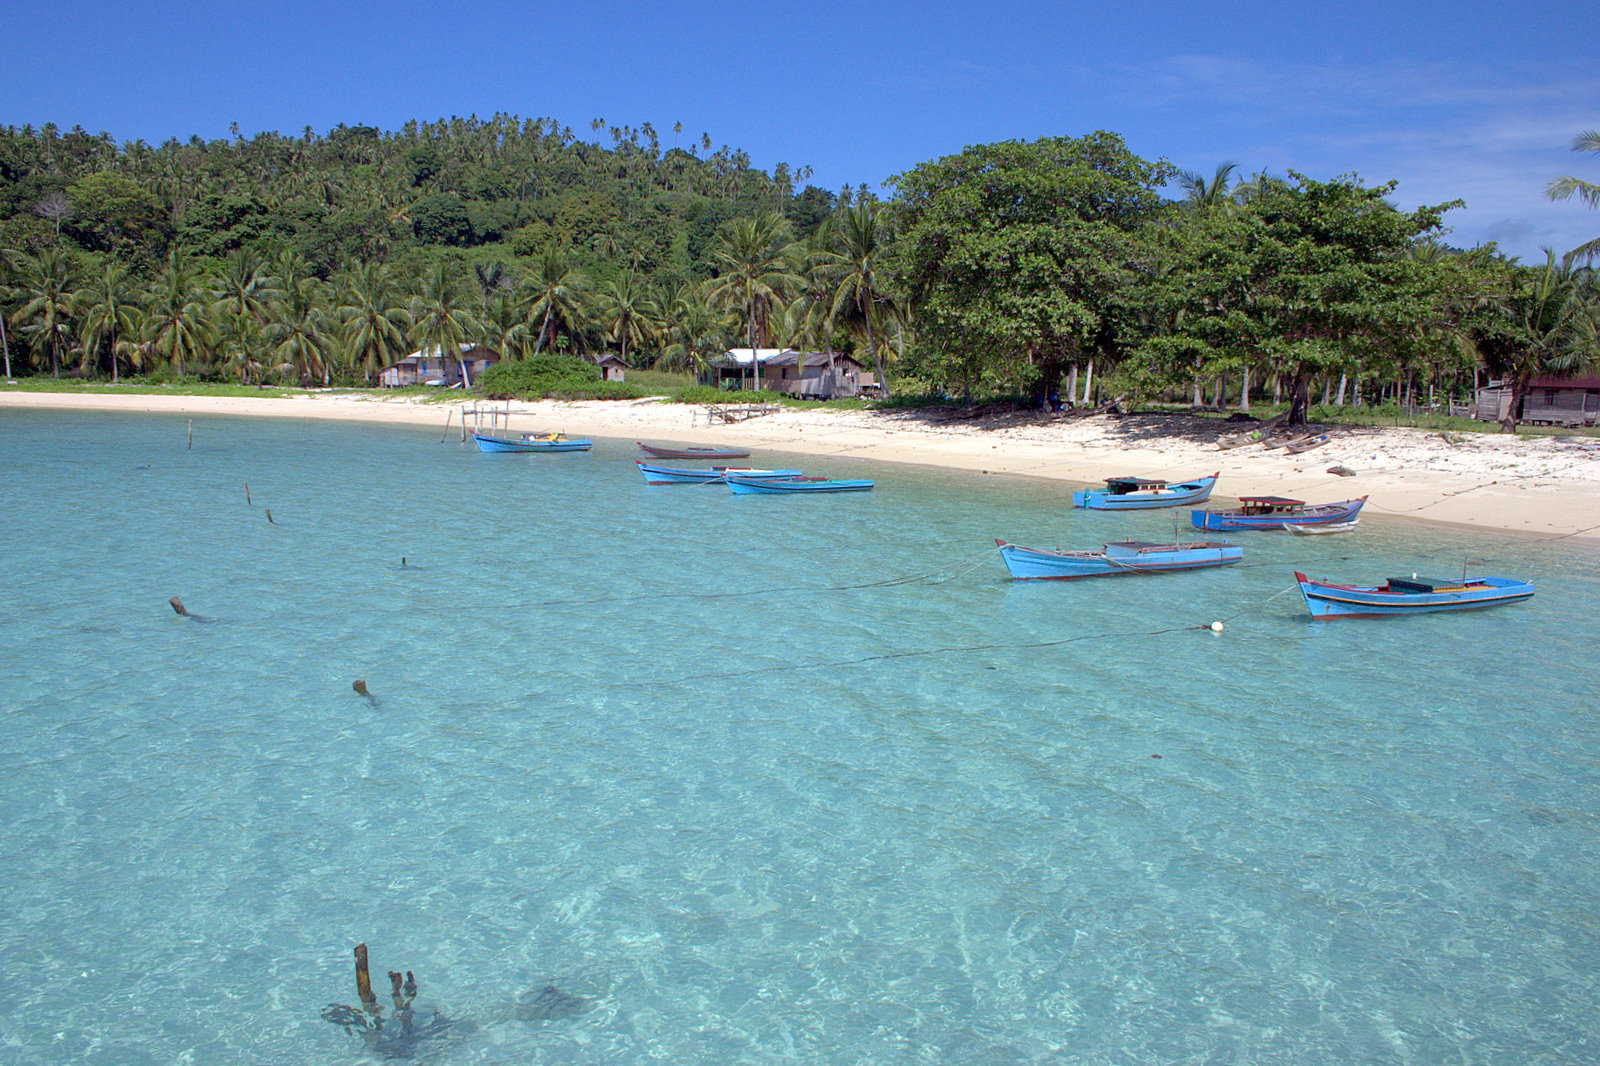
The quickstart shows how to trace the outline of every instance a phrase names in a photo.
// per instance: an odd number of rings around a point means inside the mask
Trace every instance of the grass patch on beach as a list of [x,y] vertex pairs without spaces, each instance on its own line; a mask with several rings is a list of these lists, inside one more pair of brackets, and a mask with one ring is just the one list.
[[[313,391],[333,391],[209,382],[192,379],[180,379],[168,381],[153,381],[139,378],[125,379],[119,382],[39,377],[25,377],[6,380],[3,387],[9,390],[20,392],[98,395],[182,395],[202,397],[283,397],[308,394]],[[356,392],[365,390],[346,390]]]

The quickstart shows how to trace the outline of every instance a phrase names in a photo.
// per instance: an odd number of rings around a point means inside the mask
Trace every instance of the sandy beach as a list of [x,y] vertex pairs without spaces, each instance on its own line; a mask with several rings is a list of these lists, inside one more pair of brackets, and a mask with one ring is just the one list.
[[[1128,474],[1177,480],[1221,471],[1212,506],[1229,505],[1240,495],[1281,495],[1319,503],[1368,495],[1365,520],[1417,520],[1549,538],[1568,537],[1600,544],[1600,441],[1491,434],[1444,434],[1414,429],[1334,429],[1329,443],[1296,456],[1255,445],[1223,451],[1215,442],[1221,423],[1184,416],[1057,416],[1015,411],[969,421],[898,413],[784,410],[735,424],[708,424],[700,408],[645,399],[631,402],[510,402],[511,430],[560,430],[570,435],[702,444],[729,444],[818,456],[815,473],[848,474],[854,461],[913,464],[973,472],[978,475],[1052,479],[1076,488]],[[0,410],[53,408],[190,415],[260,416],[425,424],[460,433],[461,405],[395,397],[324,393],[255,398],[0,392]],[[1356,472],[1351,477],[1328,472],[1336,465]]]

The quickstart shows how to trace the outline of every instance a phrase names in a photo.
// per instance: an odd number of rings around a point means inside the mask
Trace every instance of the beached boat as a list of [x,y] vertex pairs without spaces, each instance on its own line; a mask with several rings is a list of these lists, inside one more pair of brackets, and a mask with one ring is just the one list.
[[862,479],[833,479],[817,477],[796,477],[781,479],[750,478],[730,473],[723,479],[734,494],[769,494],[830,493],[871,490],[874,486],[874,481]]
[[1313,619],[1376,617],[1484,608],[1528,599],[1536,590],[1532,583],[1503,577],[1466,577],[1458,579],[1443,579],[1420,577],[1414,574],[1409,578],[1391,578],[1382,586],[1345,585],[1313,580],[1297,570],[1295,577]]
[[587,439],[569,439],[556,434],[545,435],[527,434],[513,438],[502,437],[474,432],[472,437],[482,452],[557,452],[586,451],[592,449],[592,441]]
[[637,444],[643,451],[654,458],[677,459],[704,459],[711,460],[745,458],[750,455],[750,451],[732,448],[692,447],[671,448],[651,445],[641,441]]
[[654,485],[680,483],[709,483],[722,481],[726,475],[733,474],[748,478],[772,479],[800,477],[804,472],[799,469],[781,469],[769,470],[727,467],[693,468],[669,467],[652,464],[642,460],[636,460],[636,464],[647,482]]
[[1102,490],[1082,490],[1073,493],[1073,506],[1101,510],[1115,510],[1160,508],[1203,502],[1209,498],[1219,474],[1215,473],[1207,477],[1178,483],[1170,483],[1161,480],[1133,477],[1106,478],[1106,488]]
[[1309,505],[1299,500],[1273,496],[1241,496],[1241,508],[1221,511],[1199,510],[1191,512],[1191,523],[1195,528],[1218,531],[1247,530],[1280,530],[1297,526],[1308,527],[1354,523],[1367,497],[1327,504]]
[[1291,525],[1287,527],[1288,532],[1298,535],[1325,535],[1351,532],[1359,528],[1359,519],[1354,519],[1348,522],[1317,525]]
[[1108,543],[1099,550],[1055,550],[1027,548],[996,539],[1001,556],[1012,577],[1019,580],[1058,580],[1196,569],[1230,565],[1242,560],[1243,546],[1214,542],[1158,543],[1131,541]]
[[1327,443],[1332,438],[1328,433],[1300,438],[1288,442],[1283,446],[1285,454],[1299,454]]

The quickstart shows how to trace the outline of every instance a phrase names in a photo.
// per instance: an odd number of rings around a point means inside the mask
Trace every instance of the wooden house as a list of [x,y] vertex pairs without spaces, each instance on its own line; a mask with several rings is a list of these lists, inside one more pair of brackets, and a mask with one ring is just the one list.
[[724,357],[710,362],[714,384],[732,388],[754,388],[754,366],[759,360],[762,389],[817,399],[829,399],[862,395],[864,378],[870,381],[871,375],[863,375],[863,365],[851,356],[840,353],[800,352],[792,349],[758,349],[741,348],[729,350]]
[[381,387],[401,387],[413,385],[430,385],[438,387],[455,387],[462,384],[462,366],[464,362],[469,386],[485,369],[499,360],[499,353],[486,347],[464,344],[459,360],[455,355],[441,355],[438,347],[416,352],[379,371],[378,380]]
[[[1565,377],[1547,375],[1533,378],[1528,385],[1517,420],[1521,422],[1579,427],[1600,424],[1600,375]],[[1511,386],[1504,381],[1493,381],[1477,390],[1474,398],[1473,417],[1488,421],[1499,421],[1505,419],[1511,400]]]
[[597,363],[602,373],[602,380],[609,381],[623,381],[625,377],[626,364],[618,354],[608,352],[599,357]]

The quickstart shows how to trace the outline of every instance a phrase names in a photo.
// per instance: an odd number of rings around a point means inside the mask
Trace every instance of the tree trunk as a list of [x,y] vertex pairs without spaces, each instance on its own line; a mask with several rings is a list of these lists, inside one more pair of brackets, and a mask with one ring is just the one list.
[[1504,415],[1499,421],[1503,432],[1515,435],[1517,431],[1517,415],[1527,390],[1527,378],[1520,375],[1512,379],[1512,384],[1510,400]]
[[1308,371],[1302,369],[1296,372],[1291,387],[1291,398],[1286,424],[1293,426],[1305,426],[1309,407],[1309,395],[1310,375]]
[[1347,373],[1342,371],[1338,388],[1337,393],[1336,405],[1342,407],[1345,403],[1346,392],[1348,377]]
[[1083,395],[1082,405],[1086,407],[1090,406],[1090,399],[1092,394],[1094,371],[1094,362],[1092,359],[1087,366]]
[[9,342],[6,334],[3,314],[0,314],[0,350],[3,350],[4,360],[5,375],[8,380],[12,378],[12,371],[9,354]]
[[1213,406],[1219,409],[1222,408],[1226,390],[1226,373],[1218,375],[1215,386],[1213,400]]
[[1197,409],[1203,406],[1202,385],[1200,371],[1201,361],[1198,353],[1195,357],[1195,368],[1193,376],[1193,383],[1192,406]]
[[1069,400],[1074,399],[1077,395],[1078,374],[1079,366],[1075,361],[1072,365],[1067,392]]
[[1328,406],[1330,400],[1331,382],[1331,377],[1323,376],[1323,385],[1322,398],[1321,402],[1324,407]]
[[1242,412],[1248,413],[1250,408],[1251,370],[1248,362],[1243,364],[1240,398],[1238,409]]

